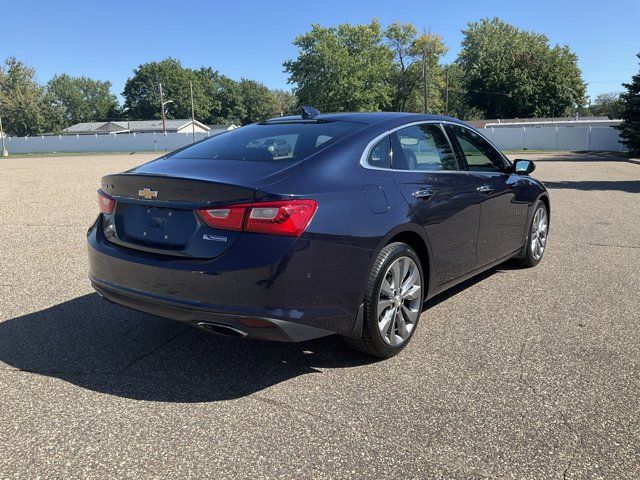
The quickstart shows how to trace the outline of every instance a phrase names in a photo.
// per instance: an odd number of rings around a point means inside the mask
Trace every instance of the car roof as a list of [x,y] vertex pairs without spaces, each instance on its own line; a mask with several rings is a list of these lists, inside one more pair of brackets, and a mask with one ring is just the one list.
[[[319,114],[310,121],[324,120],[329,121],[340,121],[360,123],[371,125],[391,120],[422,121],[445,121],[463,124],[463,122],[455,118],[441,115],[419,114],[408,112],[347,112],[343,113],[331,113]],[[304,121],[300,115],[292,115],[294,116],[275,117],[266,121],[266,123],[276,123],[283,122]]]

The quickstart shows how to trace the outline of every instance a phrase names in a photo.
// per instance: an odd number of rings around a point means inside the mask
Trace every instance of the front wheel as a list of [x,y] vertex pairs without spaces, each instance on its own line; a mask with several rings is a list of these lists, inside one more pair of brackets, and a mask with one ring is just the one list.
[[541,261],[546,247],[548,235],[549,223],[549,218],[547,209],[544,203],[539,200],[534,207],[534,213],[528,231],[527,239],[525,245],[525,251],[520,263],[527,267],[534,267]]
[[406,244],[398,242],[387,245],[378,255],[368,279],[365,296],[362,334],[361,338],[345,338],[346,343],[356,349],[377,357],[388,358],[397,354],[408,344],[413,335],[418,324],[424,298],[425,282],[420,260],[416,253]]

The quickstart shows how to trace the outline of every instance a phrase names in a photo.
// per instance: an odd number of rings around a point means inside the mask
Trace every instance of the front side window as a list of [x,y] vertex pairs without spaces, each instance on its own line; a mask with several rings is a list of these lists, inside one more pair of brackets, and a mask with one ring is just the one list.
[[253,124],[218,135],[190,146],[173,154],[174,158],[208,159],[215,160],[274,161],[290,161],[304,159],[365,126],[359,123],[336,121],[324,121],[322,122],[290,122]]
[[391,137],[392,149],[392,164],[394,169],[426,171],[458,170],[458,166],[448,141],[442,129],[437,124],[425,124],[407,127],[394,132]]
[[454,125],[450,125],[449,128],[457,140],[466,159],[470,171],[502,171],[505,165],[502,157],[498,151],[493,147],[480,135],[467,128]]

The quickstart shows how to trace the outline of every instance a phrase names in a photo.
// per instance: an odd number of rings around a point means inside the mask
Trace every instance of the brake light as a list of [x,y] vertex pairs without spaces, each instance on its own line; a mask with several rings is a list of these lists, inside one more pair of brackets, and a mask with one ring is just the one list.
[[228,206],[212,209],[198,209],[198,213],[205,223],[214,228],[298,237],[304,232],[311,220],[317,208],[317,203],[313,200],[289,200],[283,201]]
[[249,213],[245,225],[245,231],[292,236],[299,237],[304,231],[310,222],[317,208],[317,203],[313,200],[292,200],[290,201],[274,202],[251,205]]
[[112,214],[114,209],[115,204],[115,200],[100,189],[98,192],[98,200],[100,212],[106,214]]

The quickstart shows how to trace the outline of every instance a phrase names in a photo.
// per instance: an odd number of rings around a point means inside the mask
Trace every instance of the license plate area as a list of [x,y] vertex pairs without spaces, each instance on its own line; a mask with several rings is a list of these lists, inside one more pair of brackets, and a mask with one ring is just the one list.
[[118,238],[125,241],[153,246],[175,248],[181,248],[187,245],[198,226],[194,211],[137,204],[125,204],[119,203],[116,215],[116,229]]

